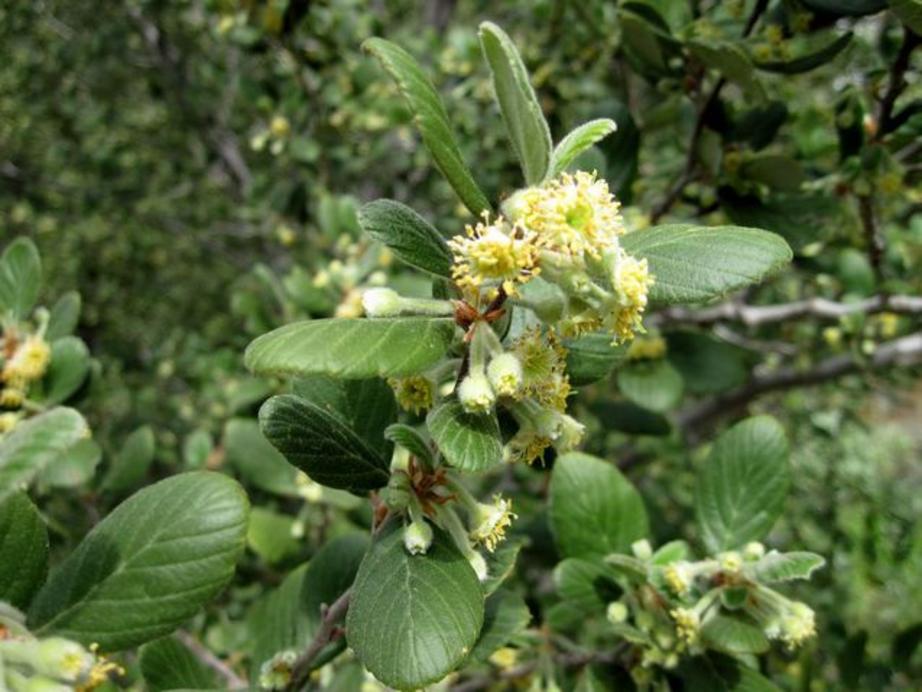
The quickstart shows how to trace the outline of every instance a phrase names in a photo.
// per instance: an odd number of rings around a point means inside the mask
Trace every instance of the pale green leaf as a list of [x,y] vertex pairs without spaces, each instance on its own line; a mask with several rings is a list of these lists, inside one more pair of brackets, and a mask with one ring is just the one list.
[[250,419],[234,418],[225,425],[222,445],[228,462],[248,484],[260,489],[283,496],[298,496],[297,478],[298,470],[286,461],[284,456],[266,439],[260,431],[258,422]]
[[399,46],[380,38],[370,38],[363,43],[363,48],[375,56],[396,82],[414,118],[415,123],[438,168],[450,183],[458,196],[471,212],[476,215],[490,210],[489,202],[474,180],[462,157],[440,97],[414,58]]
[[446,535],[437,530],[434,542],[425,555],[410,555],[404,547],[402,527],[396,522],[376,539],[360,567],[353,589],[346,624],[348,643],[368,670],[382,683],[400,689],[417,689],[439,680],[455,668],[470,654],[481,630],[484,617],[484,599],[480,584],[472,568]]
[[709,300],[763,280],[779,270],[792,259],[792,253],[786,242],[779,235],[756,229],[732,226],[708,227],[676,224],[653,227],[628,233],[622,239],[622,246],[631,255],[648,260],[649,268],[655,280],[649,295],[652,302],[658,304],[691,303]]
[[769,643],[761,628],[752,623],[735,616],[723,615],[718,614],[708,619],[701,629],[701,638],[709,647],[728,654],[760,654],[768,650]]
[[273,331],[254,340],[246,349],[245,364],[252,372],[263,375],[300,375],[325,374],[348,379],[363,379],[372,377],[403,376],[416,374],[435,364],[446,352],[454,339],[455,325],[451,319],[396,318],[392,319],[325,319],[294,323]]
[[814,571],[821,568],[825,565],[825,559],[818,554],[802,551],[782,553],[775,551],[771,551],[754,563],[746,566],[748,571],[759,581],[767,583],[787,581],[801,579],[809,579]]
[[573,130],[557,144],[552,155],[547,177],[552,178],[560,174],[582,153],[610,134],[616,131],[617,125],[613,120],[605,118],[590,121],[579,126]]
[[79,320],[82,302],[80,294],[74,291],[70,291],[61,296],[51,309],[45,335],[46,340],[53,342],[66,336],[70,336],[76,328]]
[[35,476],[79,441],[89,436],[89,430],[83,417],[75,410],[64,407],[58,407],[21,422],[0,440],[0,500],[16,490],[27,486]]
[[55,405],[65,401],[78,390],[85,380],[89,372],[90,366],[90,358],[88,348],[80,338],[68,336],[53,341],[51,349],[51,360],[46,374],[42,381],[44,390],[41,400],[47,405]]
[[667,360],[659,360],[632,363],[618,371],[617,378],[618,386],[624,396],[642,407],[660,413],[668,411],[677,406],[681,400],[684,388],[684,382],[682,376]]
[[295,518],[261,507],[253,507],[250,512],[247,533],[247,546],[257,555],[265,561],[271,564],[280,562],[297,554],[300,548],[300,543],[293,534],[292,530],[295,524]]
[[780,516],[790,483],[790,471],[788,461],[788,445],[783,429],[772,417],[759,416],[747,419],[735,425],[719,437],[698,476],[695,492],[696,512],[706,545],[713,551],[739,548],[748,542],[762,539]]
[[222,590],[232,576],[244,545],[248,506],[246,495],[237,483],[224,475],[206,472],[194,472],[175,476],[147,487],[130,497],[99,523],[51,575],[33,601],[28,620],[31,628],[41,635],[56,634],[88,645],[95,642],[106,652],[130,648],[163,635],[185,622]]
[[0,258],[0,316],[10,312],[15,319],[22,319],[27,317],[37,301],[42,281],[42,266],[38,251],[31,239],[21,236],[8,245]]
[[491,70],[494,89],[513,147],[521,164],[526,183],[531,186],[540,183],[548,172],[552,143],[549,129],[519,53],[509,36],[498,26],[490,22],[480,24],[479,35],[483,52]]
[[502,460],[502,445],[498,423],[495,413],[466,413],[458,401],[448,401],[431,410],[427,417],[427,426],[434,441],[449,465],[470,472],[482,472],[499,464]]

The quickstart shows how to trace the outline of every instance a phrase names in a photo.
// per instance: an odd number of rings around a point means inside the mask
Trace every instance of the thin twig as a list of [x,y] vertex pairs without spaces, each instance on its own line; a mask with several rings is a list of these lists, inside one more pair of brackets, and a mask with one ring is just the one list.
[[176,632],[176,636],[201,662],[219,675],[226,683],[229,689],[248,689],[248,683],[236,674],[233,669],[210,651],[195,637],[187,631],[181,630]]
[[886,311],[906,315],[922,315],[922,297],[903,295],[878,295],[852,302],[838,302],[821,298],[814,298],[775,305],[753,306],[731,301],[712,306],[700,308],[671,307],[656,313],[645,321],[647,327],[662,327],[682,325],[707,326],[723,322],[738,322],[750,327],[783,322],[804,317],[835,320],[854,314],[873,314]]
[[746,384],[736,389],[693,405],[678,414],[677,425],[688,436],[692,431],[699,436],[709,423],[720,417],[740,410],[757,398],[767,393],[801,387],[813,386],[864,370],[873,370],[896,366],[912,366],[922,364],[922,332],[917,332],[906,336],[883,343],[867,358],[863,359],[851,354],[846,354],[830,357],[820,361],[808,369],[788,367],[755,376]]
[[337,631],[337,624],[346,614],[351,596],[351,588],[339,597],[332,605],[322,608],[320,625],[315,635],[307,647],[298,657],[292,667],[292,677],[287,690],[299,690],[310,673],[312,668],[312,664],[324,648],[343,633]]

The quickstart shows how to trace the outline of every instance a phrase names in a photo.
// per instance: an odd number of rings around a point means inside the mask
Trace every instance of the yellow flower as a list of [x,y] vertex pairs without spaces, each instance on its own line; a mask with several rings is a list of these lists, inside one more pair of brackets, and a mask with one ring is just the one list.
[[12,357],[5,364],[2,375],[3,381],[8,382],[23,380],[30,382],[40,379],[46,372],[50,359],[51,351],[49,346],[40,336],[30,336],[18,346]]
[[269,128],[272,136],[279,139],[286,137],[290,134],[291,128],[290,123],[287,118],[281,115],[276,115],[271,120]]
[[692,645],[697,642],[700,628],[700,622],[698,614],[693,610],[679,607],[669,612],[675,623],[677,634],[681,640],[688,645]]
[[504,447],[503,454],[504,461],[510,463],[523,462],[530,465],[536,461],[543,458],[545,452],[552,444],[550,437],[540,434],[533,429],[523,427],[514,435]]
[[553,332],[542,333],[538,328],[527,331],[512,344],[512,351],[522,364],[523,384],[522,393],[534,398],[544,405],[563,412],[566,407],[566,400],[572,391],[566,371],[566,352]]
[[668,588],[677,596],[683,597],[688,595],[692,581],[692,576],[687,563],[682,562],[678,562],[668,565],[665,569],[663,575]]
[[516,397],[520,394],[523,381],[523,371],[522,364],[514,354],[505,352],[494,357],[490,362],[487,369],[488,378],[493,388],[498,395],[503,396]]
[[0,407],[10,409],[18,408],[22,405],[24,398],[24,392],[20,389],[12,387],[8,387],[0,390]]
[[504,207],[514,221],[520,221],[531,231],[535,232],[542,248],[574,257],[590,256],[599,257],[602,250],[617,244],[617,237],[625,232],[619,204],[611,193],[606,182],[597,178],[595,173],[580,171],[574,174],[564,173],[540,186],[525,189],[512,197]]
[[21,418],[21,413],[8,412],[4,413],[0,413],[0,436],[12,430]]
[[665,355],[667,347],[665,340],[661,337],[657,337],[635,338],[631,343],[627,353],[627,358],[632,361],[641,360],[653,360],[660,359]]
[[641,328],[642,316],[648,302],[648,291],[653,282],[653,278],[649,272],[646,259],[639,260],[621,250],[614,272],[613,285],[616,292],[618,305],[605,319],[604,327],[614,335],[615,342],[629,341]]
[[808,639],[815,635],[815,615],[813,610],[803,603],[795,602],[790,607],[786,613],[782,615],[780,623],[780,636],[790,649],[800,645]]
[[515,295],[515,283],[525,283],[538,273],[537,263],[538,251],[535,235],[520,225],[511,225],[499,216],[492,223],[485,212],[482,222],[466,227],[466,235],[460,235],[448,241],[454,257],[453,275],[460,288],[475,291],[485,285],[494,287],[500,284],[509,295]]
[[396,399],[402,409],[418,414],[431,408],[434,401],[434,386],[432,381],[420,374],[403,378],[389,378],[388,383],[394,391]]
[[516,664],[518,660],[518,654],[516,649],[508,647],[503,647],[491,654],[488,661],[498,668],[505,670],[513,668]]
[[735,551],[728,551],[718,555],[718,559],[720,567],[723,571],[731,573],[737,573],[742,568],[743,560],[740,554]]
[[880,333],[885,338],[891,338],[895,336],[898,330],[899,324],[899,316],[890,312],[884,312],[879,315]]
[[505,531],[516,516],[511,510],[511,501],[503,498],[499,495],[495,495],[491,504],[478,503],[476,510],[472,519],[476,525],[470,534],[473,540],[484,545],[489,552],[493,552],[498,544],[505,539]]

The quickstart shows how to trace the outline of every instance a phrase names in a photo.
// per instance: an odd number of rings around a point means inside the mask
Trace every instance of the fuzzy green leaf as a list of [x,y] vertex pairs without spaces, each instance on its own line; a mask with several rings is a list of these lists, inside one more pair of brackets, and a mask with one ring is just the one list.
[[399,46],[380,38],[370,38],[363,43],[363,48],[375,56],[396,82],[414,118],[415,123],[438,168],[450,183],[461,200],[473,214],[478,215],[482,212],[491,210],[489,202],[474,180],[463,160],[441,99],[432,84],[414,58]]
[[470,654],[481,630],[484,618],[484,599],[480,584],[472,568],[446,535],[439,531],[426,555],[411,556],[404,547],[402,527],[396,522],[376,539],[362,563],[355,581],[346,623],[347,641],[366,668],[382,683],[400,689],[417,689],[439,680],[455,668]]
[[490,22],[483,22],[479,29],[480,42],[486,60],[490,66],[495,94],[503,116],[512,145],[521,164],[526,183],[531,186],[540,183],[548,172],[552,142],[549,129],[519,53],[509,36],[498,26]]
[[825,565],[825,559],[821,556],[811,552],[799,551],[783,553],[771,551],[752,565],[747,567],[757,580],[767,583],[787,581],[802,579],[809,579],[814,571],[821,568]]
[[451,401],[439,405],[427,415],[427,425],[434,441],[450,466],[470,472],[482,472],[502,462],[502,446],[499,427],[495,414],[478,414],[465,412],[459,402]]
[[760,628],[753,624],[735,616],[717,615],[708,620],[702,627],[701,636],[704,642],[710,647],[728,654],[760,654],[768,650],[769,642]]
[[126,500],[98,524],[52,574],[37,595],[29,612],[29,627],[41,635],[56,634],[88,645],[96,641],[104,652],[130,648],[168,633],[192,616],[223,589],[232,576],[244,545],[248,508],[247,497],[240,486],[227,476],[206,472],[195,472],[174,476],[147,487]]
[[404,376],[416,374],[435,364],[447,351],[454,337],[456,325],[449,319],[411,318],[389,319],[326,319],[298,322],[277,329],[254,340],[246,349],[245,364],[253,372],[262,375],[303,375],[324,374],[349,379],[363,379],[378,376]]
[[654,304],[694,303],[713,299],[766,278],[777,271],[792,259],[792,253],[786,242],[778,235],[757,229],[732,226],[708,227],[677,224],[653,227],[632,232],[623,237],[622,245],[626,251],[635,256],[647,259],[655,281],[648,296]]
[[359,222],[363,230],[371,237],[389,247],[400,260],[411,266],[438,276],[451,278],[452,262],[452,255],[445,240],[436,229],[411,208],[398,202],[386,199],[379,199],[363,206],[358,213]]
[[8,245],[0,258],[0,316],[10,312],[16,320],[27,317],[37,301],[42,281],[42,266],[38,251],[32,240],[21,236]]
[[696,512],[706,545],[713,551],[738,548],[748,542],[762,539],[781,514],[790,482],[790,471],[788,461],[788,445],[783,429],[772,417],[756,416],[738,423],[721,435],[714,444],[712,451],[698,477],[695,493]]
[[578,156],[609,135],[616,131],[617,125],[613,120],[605,118],[590,121],[579,126],[566,135],[556,146],[552,155],[547,178],[555,177],[564,171]]

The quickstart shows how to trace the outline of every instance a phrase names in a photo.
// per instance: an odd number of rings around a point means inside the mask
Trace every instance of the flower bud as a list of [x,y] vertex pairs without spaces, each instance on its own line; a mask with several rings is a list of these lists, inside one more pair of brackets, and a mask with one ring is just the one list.
[[294,665],[297,659],[297,653],[293,650],[287,650],[276,653],[273,657],[262,664],[259,675],[259,685],[262,690],[275,690],[284,689],[291,681]]
[[641,560],[647,560],[651,558],[653,553],[651,545],[647,539],[641,539],[631,544],[631,549],[635,557]]
[[506,352],[496,356],[491,360],[487,369],[487,376],[491,385],[497,394],[501,396],[509,396],[513,397],[519,394],[523,383],[523,370],[521,362],[514,354]]
[[628,610],[626,605],[620,601],[616,601],[609,604],[606,612],[606,616],[609,622],[613,624],[620,624],[626,622],[628,615]]
[[74,682],[88,674],[93,667],[95,660],[93,655],[75,642],[57,637],[52,637],[38,642],[35,665],[36,670],[42,673],[63,679],[70,682]]
[[505,539],[505,531],[516,516],[511,510],[511,501],[503,499],[500,495],[496,495],[492,504],[477,503],[476,507],[472,513],[472,520],[475,525],[471,533],[471,538],[478,543],[483,543],[488,551],[493,552],[499,542]]
[[743,562],[741,555],[735,551],[729,551],[720,554],[717,557],[721,569],[726,572],[735,573],[741,569]]
[[394,317],[400,314],[402,303],[401,298],[397,292],[388,288],[373,288],[365,290],[362,296],[362,304],[366,314],[370,317]]
[[759,542],[750,542],[744,547],[743,552],[745,559],[751,561],[757,560],[764,556],[766,551],[765,546]]
[[491,411],[496,401],[496,395],[485,375],[481,372],[471,372],[463,379],[458,388],[458,398],[464,410],[470,413],[485,413]]
[[433,541],[433,530],[425,520],[420,519],[411,521],[404,529],[404,544],[407,551],[412,555],[426,554]]

